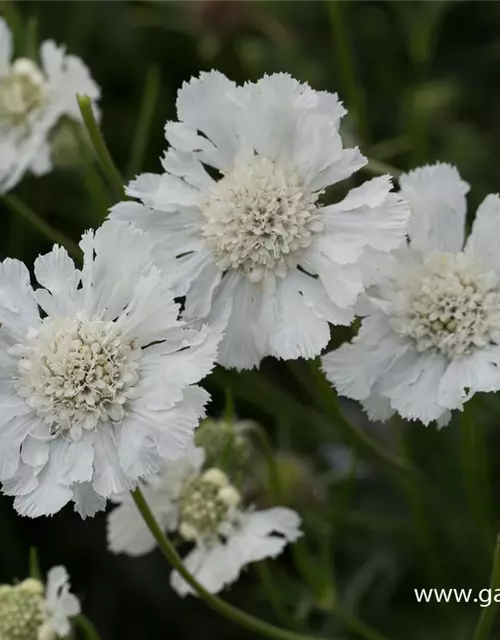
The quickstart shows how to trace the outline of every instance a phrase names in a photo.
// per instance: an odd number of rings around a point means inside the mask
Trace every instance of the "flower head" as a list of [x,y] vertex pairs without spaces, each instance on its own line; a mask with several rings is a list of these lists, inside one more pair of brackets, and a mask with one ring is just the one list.
[[80,245],[84,253],[83,270],[77,270],[64,249],[57,247],[35,261],[35,275],[42,288],[35,291],[30,287],[28,271],[22,263],[8,259],[0,264],[0,368],[2,411],[0,418],[0,476],[5,494],[16,496],[14,505],[22,515],[35,516],[55,513],[71,500],[82,517],[104,508],[107,497],[135,487],[140,478],[157,470],[162,459],[179,457],[190,443],[209,395],[195,384],[210,371],[215,361],[220,330],[216,327],[191,328],[178,320],[178,308],[160,270],[150,260],[152,247],[147,235],[123,222],[106,222],[98,231],[85,233]]
[[0,639],[5,640],[54,640],[58,637],[67,637],[71,631],[70,618],[80,613],[80,602],[70,591],[69,577],[64,567],[59,566],[51,569],[48,574],[46,586],[38,580],[30,578],[14,586],[6,585],[0,586]]
[[401,191],[412,207],[408,247],[394,253],[383,272],[380,283],[369,291],[363,306],[364,318],[359,334],[353,341],[324,357],[323,364],[326,375],[342,394],[360,400],[372,418],[385,419],[395,410],[407,419],[418,419],[427,424],[434,420],[443,425],[449,420],[451,410],[458,409],[476,392],[500,390],[500,262],[495,238],[500,227],[500,197],[490,194],[479,207],[470,235],[464,244],[467,185],[454,168],[444,163],[417,169],[401,177]]
[[0,18],[0,192],[5,192],[13,188],[28,169],[37,175],[45,174],[52,169],[50,134],[62,116],[80,121],[76,93],[86,94],[95,101],[99,98],[100,90],[91,77],[87,68],[79,58],[66,54],[63,47],[59,47],[52,41],[42,42],[39,54],[41,65],[29,58],[13,58],[13,47],[12,36],[5,21]]
[[168,122],[164,131],[170,146],[163,159],[163,175],[143,174],[129,184],[126,192],[143,203],[123,202],[112,208],[111,217],[129,220],[142,228],[153,231],[159,261],[167,265],[176,295],[186,295],[185,316],[198,318],[217,317],[226,310],[230,316],[218,359],[223,365],[240,369],[256,367],[266,354],[285,359],[316,356],[329,341],[329,324],[349,324],[353,318],[353,307],[364,286],[364,273],[367,261],[376,266],[379,256],[403,243],[409,210],[401,198],[391,192],[390,177],[376,178],[355,189],[336,205],[324,206],[324,190],[353,174],[367,162],[357,149],[343,149],[338,123],[346,112],[336,95],[316,91],[284,74],[275,74],[239,87],[217,71],[203,74],[182,86],[177,99],[178,122]]
[[[242,507],[243,497],[224,472],[216,468],[203,469],[204,453],[202,449],[194,448],[181,459],[165,464],[162,472],[143,483],[143,492],[161,527],[167,531],[177,531],[184,540],[195,545],[185,559],[186,567],[209,592],[216,593],[235,581],[243,568],[249,563],[276,556],[282,551],[288,542],[293,542],[301,536],[299,516],[293,511],[280,507],[257,511]],[[124,552],[130,555],[141,555],[154,549],[155,542],[141,518],[129,495],[122,497],[120,506],[108,516],[108,543],[111,550],[116,553]],[[172,586],[181,595],[191,594],[191,589],[175,571],[172,575]]]

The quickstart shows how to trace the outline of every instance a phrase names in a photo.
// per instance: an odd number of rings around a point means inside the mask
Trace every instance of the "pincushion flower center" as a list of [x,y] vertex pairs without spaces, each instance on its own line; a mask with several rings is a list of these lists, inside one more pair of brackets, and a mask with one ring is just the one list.
[[207,541],[215,537],[220,532],[220,528],[227,519],[232,509],[239,504],[241,497],[239,493],[230,483],[226,475],[218,469],[214,468],[208,470],[196,479],[192,480],[184,487],[179,500],[179,512],[180,520],[179,533],[185,540],[202,541]]
[[204,220],[202,232],[214,254],[221,269],[240,269],[254,282],[259,282],[269,271],[280,277],[285,276],[288,269],[296,266],[299,251],[311,245],[313,234],[323,230],[322,216],[317,205],[318,193],[311,193],[303,187],[297,174],[289,173],[270,159],[256,155],[250,163],[238,163],[217,182],[211,188],[208,196],[201,206]]
[[114,322],[81,314],[73,318],[45,318],[38,329],[30,331],[18,367],[19,372],[18,393],[49,423],[52,435],[63,434],[74,439],[81,437],[82,429],[94,429],[99,422],[120,423],[124,416],[126,403],[138,378],[138,372],[141,350],[134,347],[132,342],[123,338]]
[[5,640],[39,640],[39,632],[46,619],[46,615],[44,611],[43,585],[35,580],[29,579],[16,586],[4,585],[0,587],[0,639]]
[[451,358],[458,357],[468,354],[475,348],[483,348],[489,345],[500,328],[500,294],[498,286],[498,279],[493,272],[485,271],[468,256],[460,254],[434,254],[428,258],[419,272],[403,282],[400,292],[399,312],[392,322],[394,329],[400,334],[411,337],[415,340],[418,352],[423,352],[431,349]]
[[34,62],[26,58],[19,58],[13,64],[9,74],[0,81],[0,119],[14,125],[25,124],[31,112],[42,106],[46,93],[46,81],[43,74]]

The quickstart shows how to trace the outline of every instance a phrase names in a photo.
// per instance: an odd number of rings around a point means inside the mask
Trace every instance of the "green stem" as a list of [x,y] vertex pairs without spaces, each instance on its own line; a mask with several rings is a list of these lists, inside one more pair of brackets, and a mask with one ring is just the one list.
[[347,37],[342,14],[343,8],[338,0],[327,0],[328,7],[333,40],[336,46],[340,66],[340,70],[342,81],[350,107],[354,112],[356,117],[357,131],[361,142],[368,143],[369,135],[364,96],[362,90],[356,80],[355,68],[352,54]]
[[[483,608],[474,633],[473,640],[486,640],[489,636],[494,619],[496,611],[498,607],[498,603],[494,597],[489,606]],[[493,564],[490,581],[490,585],[489,594],[496,594],[496,590],[500,588],[500,536],[497,535],[496,544],[493,557]]]
[[460,417],[461,454],[466,488],[471,510],[478,525],[480,534],[485,550],[489,554],[494,538],[490,506],[490,493],[489,476],[487,468],[487,458],[484,439],[484,433],[481,426],[473,422],[470,403],[465,404]]
[[80,249],[77,244],[49,224],[31,209],[15,196],[9,195],[3,195],[2,198],[5,203],[12,212],[27,221],[44,236],[53,243],[59,244],[66,248],[69,253],[76,259],[80,259],[82,254]]
[[171,565],[187,583],[206,603],[210,607],[219,614],[244,628],[266,637],[284,640],[319,640],[311,636],[296,633],[277,627],[244,612],[221,599],[217,596],[208,592],[186,568],[177,552],[169,539],[164,533],[158,524],[145,499],[139,488],[132,492],[133,499],[146,525],[153,536],[166,559]]
[[26,51],[26,56],[32,60],[36,63],[38,63],[38,22],[36,16],[31,16],[28,21],[26,32],[26,43],[25,47]]
[[82,614],[79,614],[73,618],[74,626],[82,632],[87,640],[101,640],[101,639],[95,627],[91,621]]
[[29,554],[29,573],[30,577],[38,580],[43,582],[42,574],[40,568],[38,556],[36,547],[30,547]]
[[93,147],[103,172],[107,179],[110,185],[114,190],[119,198],[123,198],[124,194],[124,184],[122,176],[116,167],[110,154],[97,123],[93,112],[91,99],[85,95],[77,95],[78,102],[83,121],[88,133]]
[[137,172],[141,170],[149,138],[152,121],[158,96],[160,76],[158,66],[151,66],[147,74],[142,103],[140,109],[126,174],[130,178],[134,177]]

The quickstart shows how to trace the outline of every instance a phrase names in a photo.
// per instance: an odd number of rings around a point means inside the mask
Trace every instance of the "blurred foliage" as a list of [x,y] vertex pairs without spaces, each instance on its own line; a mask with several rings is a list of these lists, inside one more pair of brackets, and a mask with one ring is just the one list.
[[[500,190],[500,74],[500,3],[464,1],[350,1],[333,5],[318,1],[255,1],[211,0],[168,2],[54,2],[42,0],[16,3],[19,20],[18,52],[30,44],[27,33],[37,31],[40,39],[53,38],[84,59],[102,89],[102,130],[118,168],[126,174],[146,81],[157,68],[159,82],[142,171],[159,171],[164,121],[175,118],[175,95],[182,83],[203,69],[217,68],[239,83],[265,74],[283,70],[321,90],[337,91],[350,110],[344,136],[371,158],[402,169],[437,160],[452,162],[472,185],[471,212],[486,193]],[[239,418],[261,421],[279,451],[277,471],[284,471],[288,503],[297,497],[307,533],[305,544],[270,568],[293,627],[307,627],[328,638],[357,638],[333,612],[336,589],[344,607],[393,640],[458,640],[470,638],[481,608],[476,604],[416,604],[413,588],[426,587],[486,588],[492,552],[484,546],[464,488],[459,437],[455,424],[442,431],[411,424],[367,425],[357,406],[346,404],[346,414],[388,451],[405,452],[423,472],[427,488],[415,487],[381,466],[343,450],[343,473],[338,472],[339,456],[334,454],[340,435],[336,420],[330,417],[305,363],[264,362],[260,373],[233,374],[219,370],[206,384],[214,396],[211,414],[217,417],[223,410],[225,389],[231,388]],[[16,517],[7,498],[0,501],[0,578],[4,581],[27,576],[29,546],[37,545],[43,569],[60,562],[67,565],[86,612],[106,640],[243,638],[245,633],[213,614],[195,598],[180,601],[168,588],[169,571],[156,552],[138,561],[106,553],[104,514],[83,523],[69,508],[53,519],[28,520]],[[86,146],[64,122],[55,134],[58,169],[42,179],[27,177],[14,193],[46,220],[76,241],[85,229],[100,224],[113,200]],[[30,262],[50,244],[2,204],[0,253]],[[500,450],[497,420],[499,400],[491,396],[476,399],[474,420],[487,431],[495,530],[499,530],[500,500],[494,490],[500,478],[494,461]],[[264,618],[274,619],[271,602],[256,573],[251,572],[230,591],[229,599]],[[334,332],[334,344],[349,336],[345,330]],[[265,502],[272,484],[264,472]],[[1,2],[0,9],[12,15],[12,5]]]

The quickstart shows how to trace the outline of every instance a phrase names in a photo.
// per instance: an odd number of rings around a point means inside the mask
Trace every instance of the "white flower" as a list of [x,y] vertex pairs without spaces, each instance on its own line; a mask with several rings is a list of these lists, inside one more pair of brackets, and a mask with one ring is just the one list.
[[38,579],[29,578],[14,586],[6,585],[0,586],[0,639],[5,640],[54,640],[68,636],[71,631],[70,619],[80,613],[80,604],[77,598],[70,591],[69,577],[65,568],[60,565],[51,569],[47,576],[47,583],[45,587]]
[[409,209],[399,196],[390,192],[391,184],[389,176],[374,179],[349,192],[343,200],[328,207],[321,204],[325,189],[347,178],[367,162],[357,149],[343,149],[339,129],[340,120],[346,112],[336,95],[316,91],[284,74],[275,74],[240,87],[215,70],[185,84],[177,97],[178,122],[168,122],[164,131],[170,146],[162,161],[164,174],[142,174],[127,186],[128,195],[140,199],[142,204],[132,202],[120,203],[111,210],[111,217],[125,219],[153,233],[158,257],[172,276],[175,295],[186,295],[185,315],[199,318],[216,317],[226,309],[230,310],[228,327],[219,352],[219,363],[239,369],[253,368],[267,355],[287,359],[316,356],[329,341],[329,324],[350,324],[353,318],[353,306],[364,287],[362,271],[366,258],[377,264],[376,256],[403,243]]
[[[143,487],[145,497],[160,525],[165,531],[177,531],[185,541],[193,542],[195,546],[185,559],[185,566],[210,593],[217,593],[237,579],[241,571],[247,564],[269,557],[276,557],[284,548],[288,542],[293,542],[301,536],[299,516],[292,510],[280,507],[259,511],[245,510],[240,506],[241,498],[240,494],[221,470],[212,468],[203,472],[204,452],[196,447],[179,460],[165,464],[162,473],[148,480]],[[115,553],[124,552],[132,556],[146,554],[154,548],[155,541],[147,529],[130,497],[124,496],[122,504],[108,516],[108,547]],[[192,592],[192,588],[174,571],[171,580],[173,588],[182,596]]]
[[76,120],[81,120],[76,97],[77,93],[87,94],[93,101],[99,98],[100,90],[91,77],[87,68],[79,58],[66,54],[64,47],[59,47],[52,41],[43,41],[39,53],[41,66],[27,58],[13,59],[13,41],[11,33],[5,21],[0,18],[0,192],[4,193],[14,187],[28,169],[38,176],[48,173],[52,167],[49,133],[63,115]]
[[[106,497],[134,488],[139,478],[157,471],[162,459],[178,458],[189,445],[209,395],[195,384],[212,370],[220,337],[219,328],[190,329],[177,319],[178,311],[161,271],[150,261],[152,247],[147,235],[125,223],[111,221],[94,232],[85,233],[80,245],[84,253],[83,271],[78,271],[64,249],[57,247],[35,261],[35,275],[42,288],[32,291],[26,267],[18,261],[7,259],[0,266],[0,466],[4,493],[16,496],[14,504],[19,513],[33,517],[56,513],[71,499],[82,518],[104,508]],[[46,315],[40,318],[39,306]]]
[[358,337],[323,358],[323,367],[328,378],[341,394],[360,401],[372,419],[387,419],[395,410],[407,419],[417,419],[426,424],[436,420],[440,426],[450,421],[450,411],[463,408],[463,403],[480,391],[500,390],[500,253],[498,249],[498,235],[500,231],[500,199],[498,195],[488,195],[479,208],[470,235],[464,243],[467,186],[453,166],[437,164],[419,168],[401,177],[401,194],[411,202],[410,241],[406,249],[394,252],[379,285],[370,291],[363,305],[364,318]]

